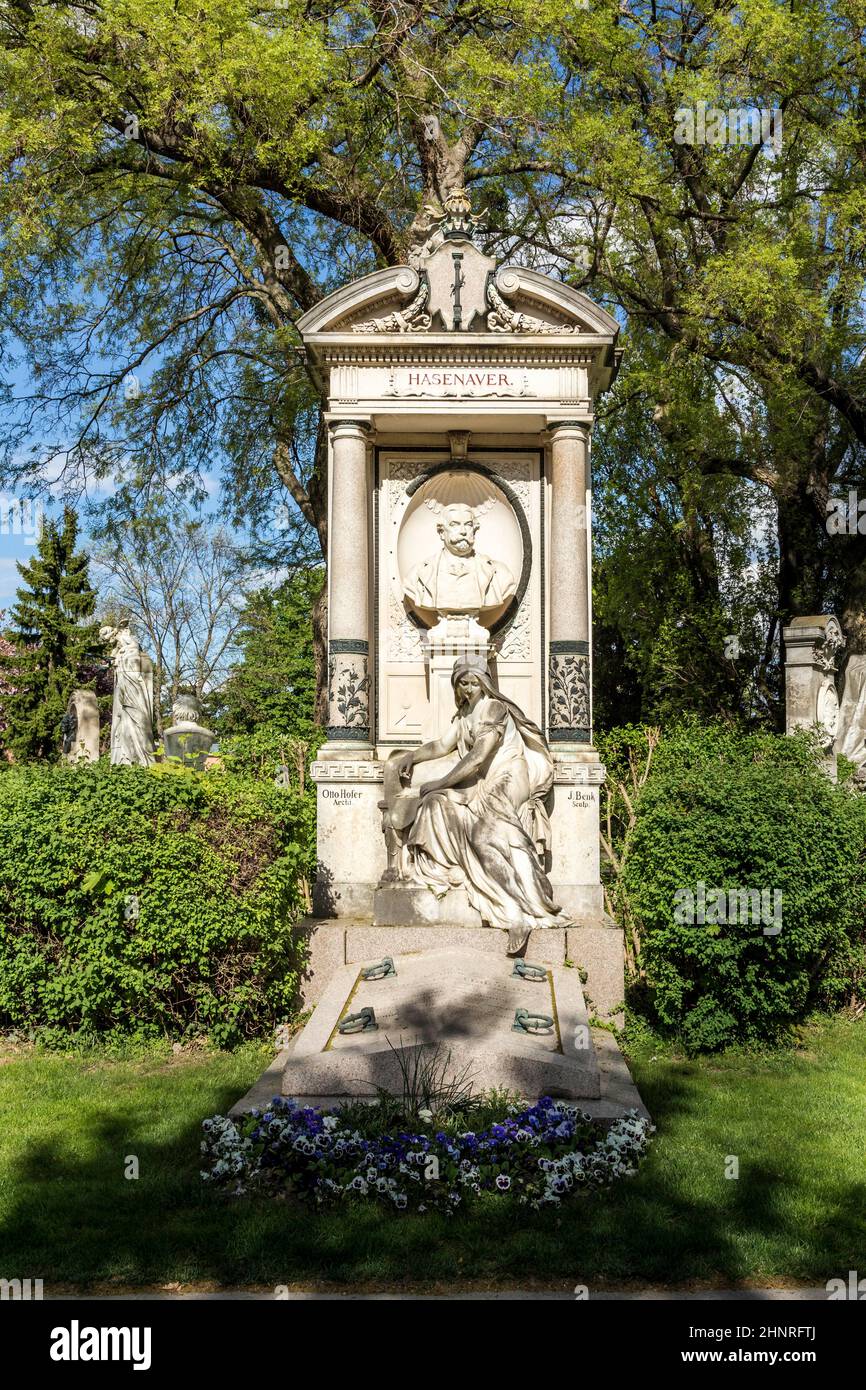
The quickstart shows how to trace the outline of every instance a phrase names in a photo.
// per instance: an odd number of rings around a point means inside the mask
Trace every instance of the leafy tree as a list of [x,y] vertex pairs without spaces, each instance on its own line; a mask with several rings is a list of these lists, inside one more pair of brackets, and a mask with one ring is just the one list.
[[59,747],[60,726],[72,689],[92,676],[94,663],[102,652],[97,622],[88,622],[96,608],[96,595],[88,579],[88,556],[76,550],[78,526],[74,511],[65,508],[62,523],[50,520],[43,525],[35,554],[29,563],[16,566],[25,584],[19,589],[6,638],[13,648],[9,655],[0,655],[0,672],[7,671],[15,689],[5,697],[6,728],[4,739],[16,760],[52,758]]
[[[13,693],[15,688],[12,679],[12,670],[8,667],[4,667],[2,663],[7,659],[15,654],[15,646],[0,634],[0,753],[5,752],[3,748],[4,736],[7,726],[5,711],[5,703],[9,695]],[[5,611],[0,609],[0,622],[5,618]]]
[[[776,514],[778,562],[776,620],[831,604],[840,610],[855,644],[862,640],[866,570],[866,537],[827,535],[827,497],[862,483],[866,456],[863,293],[866,270],[866,163],[864,10],[859,0],[826,7],[810,0],[785,5],[746,0],[734,5],[626,2],[584,14],[551,16],[551,41],[559,56],[566,95],[562,118],[546,130],[541,145],[558,178],[571,168],[576,178],[570,246],[559,230],[559,250],[569,277],[626,317],[639,349],[627,353],[618,387],[620,398],[644,397],[652,412],[652,428],[687,461],[694,491],[713,476],[747,480],[767,496]],[[682,112],[696,112],[700,101],[726,118],[702,144],[684,139]],[[757,109],[775,113],[777,139],[742,140],[742,119]]]
[[[222,468],[225,511],[268,534],[272,556],[328,557],[322,385],[302,358],[296,319],[339,283],[417,250],[450,193],[469,187],[487,218],[489,250],[557,273],[618,313],[639,350],[626,356],[617,397],[644,396],[654,452],[660,440],[676,455],[687,498],[713,477],[754,484],[774,507],[778,565],[766,639],[792,611],[834,603],[853,632],[866,627],[866,536],[827,537],[827,497],[861,480],[866,439],[862,306],[866,262],[863,1],[777,0],[598,0],[588,7],[551,0],[380,0],[262,5],[256,0],[94,0],[87,6],[0,0],[0,79],[7,101],[0,133],[0,316],[33,387],[6,405],[5,475],[30,481],[60,455],[70,488],[87,472],[116,477],[118,503],[132,512],[167,477],[200,495],[206,469]],[[765,142],[683,143],[678,112],[703,101],[725,111],[772,107],[784,117],[782,144],[769,158]],[[690,500],[686,509],[698,549],[714,542]],[[676,607],[692,582],[681,570],[671,572]],[[314,630],[321,678],[322,607]]]
[[[530,69],[513,61],[528,44],[518,4],[446,0],[445,5],[357,0],[336,4],[286,0],[265,8],[256,0],[97,0],[85,10],[66,2],[36,10],[25,0],[0,4],[0,79],[10,101],[0,137],[0,160],[9,177],[0,187],[6,322],[34,375],[33,392],[12,422],[5,464],[30,476],[59,450],[70,482],[85,469],[121,478],[131,507],[156,475],[200,487],[204,469],[223,462],[226,506],[247,521],[272,525],[287,502],[295,525],[284,528],[286,551],[295,550],[302,522],[326,554],[325,432],[320,415],[322,383],[307,372],[295,327],[297,317],[344,280],[382,264],[398,264],[425,238],[446,197],[464,184],[469,163],[518,138],[534,79]],[[59,433],[35,446],[29,416],[35,400]],[[474,173],[491,185],[491,202],[503,201],[503,169]],[[443,77],[449,86],[448,112],[441,110]],[[497,131],[500,116],[514,127],[504,138]]]
[[282,733],[308,740],[314,733],[316,684],[311,609],[323,585],[322,569],[303,569],[276,588],[263,587],[250,595],[236,639],[242,656],[215,698],[214,705],[219,732],[228,735],[251,733],[264,724]]
[[250,575],[250,559],[223,527],[213,527],[178,501],[169,507],[163,498],[132,518],[112,513],[99,529],[94,553],[102,607],[108,620],[133,620],[155,662],[154,680],[159,702],[156,721],[161,735],[163,725],[162,706],[170,707],[182,689],[203,698],[227,676]]
[[[763,490],[750,480],[695,470],[693,452],[653,428],[653,405],[645,394],[618,390],[601,405],[602,420],[594,451],[594,516],[595,714],[597,726],[608,727],[641,719],[666,721],[686,707],[705,717],[746,718],[772,724],[782,717],[779,683],[778,616],[772,508]],[[698,359],[692,359],[694,410],[703,417],[704,437],[722,432],[718,403],[710,394]],[[658,341],[636,333],[632,348],[635,358],[658,349]]]

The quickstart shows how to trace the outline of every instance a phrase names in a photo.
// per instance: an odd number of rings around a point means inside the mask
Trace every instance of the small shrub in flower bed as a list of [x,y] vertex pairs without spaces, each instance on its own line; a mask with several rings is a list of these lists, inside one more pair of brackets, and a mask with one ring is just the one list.
[[202,1179],[232,1193],[258,1192],[288,1194],[323,1205],[348,1200],[373,1200],[397,1209],[453,1211],[485,1193],[503,1195],[534,1208],[554,1204],[582,1189],[601,1186],[634,1174],[654,1128],[634,1110],[607,1130],[574,1106],[545,1097],[532,1106],[522,1102],[499,1107],[500,1119],[476,1130],[460,1128],[451,1115],[440,1128],[428,1110],[416,1115],[411,1128],[381,1128],[381,1119],[395,1114],[386,1104],[369,1106],[365,1116],[358,1105],[330,1112],[300,1107],[292,1100],[276,1097],[265,1112],[253,1111],[235,1121],[219,1115],[204,1122]]

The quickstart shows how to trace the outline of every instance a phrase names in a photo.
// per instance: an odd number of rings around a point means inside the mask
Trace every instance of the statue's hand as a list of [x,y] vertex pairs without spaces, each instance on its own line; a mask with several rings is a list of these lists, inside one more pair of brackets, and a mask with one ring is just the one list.
[[401,781],[406,781],[410,780],[414,764],[414,752],[410,749],[401,755],[397,763],[397,771]]
[[439,791],[443,789],[439,781],[435,781],[423,785],[420,790],[420,798],[423,798],[428,795]]

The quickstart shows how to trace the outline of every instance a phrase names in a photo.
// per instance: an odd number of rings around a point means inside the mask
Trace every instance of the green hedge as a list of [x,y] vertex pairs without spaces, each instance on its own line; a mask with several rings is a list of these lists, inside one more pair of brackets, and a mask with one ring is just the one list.
[[[859,990],[863,979],[866,905],[866,797],[844,786],[834,786],[818,767],[809,740],[693,726],[666,735],[657,748],[650,775],[637,800],[636,817],[624,843],[621,886],[640,941],[639,959],[657,1021],[675,1031],[689,1049],[715,1049],[734,1043],[776,1039],[814,1008],[838,1006]],[[760,920],[750,921],[744,900],[715,901],[710,889],[765,891]],[[704,884],[704,923],[684,921],[693,894],[696,918],[700,884]]]
[[198,774],[169,764],[151,768],[112,768],[104,761],[89,767],[35,765],[7,768],[0,775],[0,1028],[22,1030],[53,1043],[118,1035],[185,1037],[206,1035],[222,1046],[259,1034],[289,1014],[295,1004],[300,968],[290,931],[303,899],[303,880],[312,872],[314,807],[310,796],[225,770]]

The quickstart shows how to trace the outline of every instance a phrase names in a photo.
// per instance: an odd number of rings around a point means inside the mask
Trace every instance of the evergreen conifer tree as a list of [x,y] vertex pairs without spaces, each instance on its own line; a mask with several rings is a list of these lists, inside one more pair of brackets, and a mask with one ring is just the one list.
[[66,507],[62,521],[45,520],[35,554],[27,564],[17,563],[23,581],[5,635],[13,650],[0,658],[0,674],[7,673],[13,690],[3,698],[7,725],[3,738],[16,761],[55,757],[59,748],[61,723],[72,689],[93,675],[94,660],[102,653],[97,622],[88,622],[96,608],[96,595],[88,578],[88,556],[76,550],[78,525],[75,513]]

